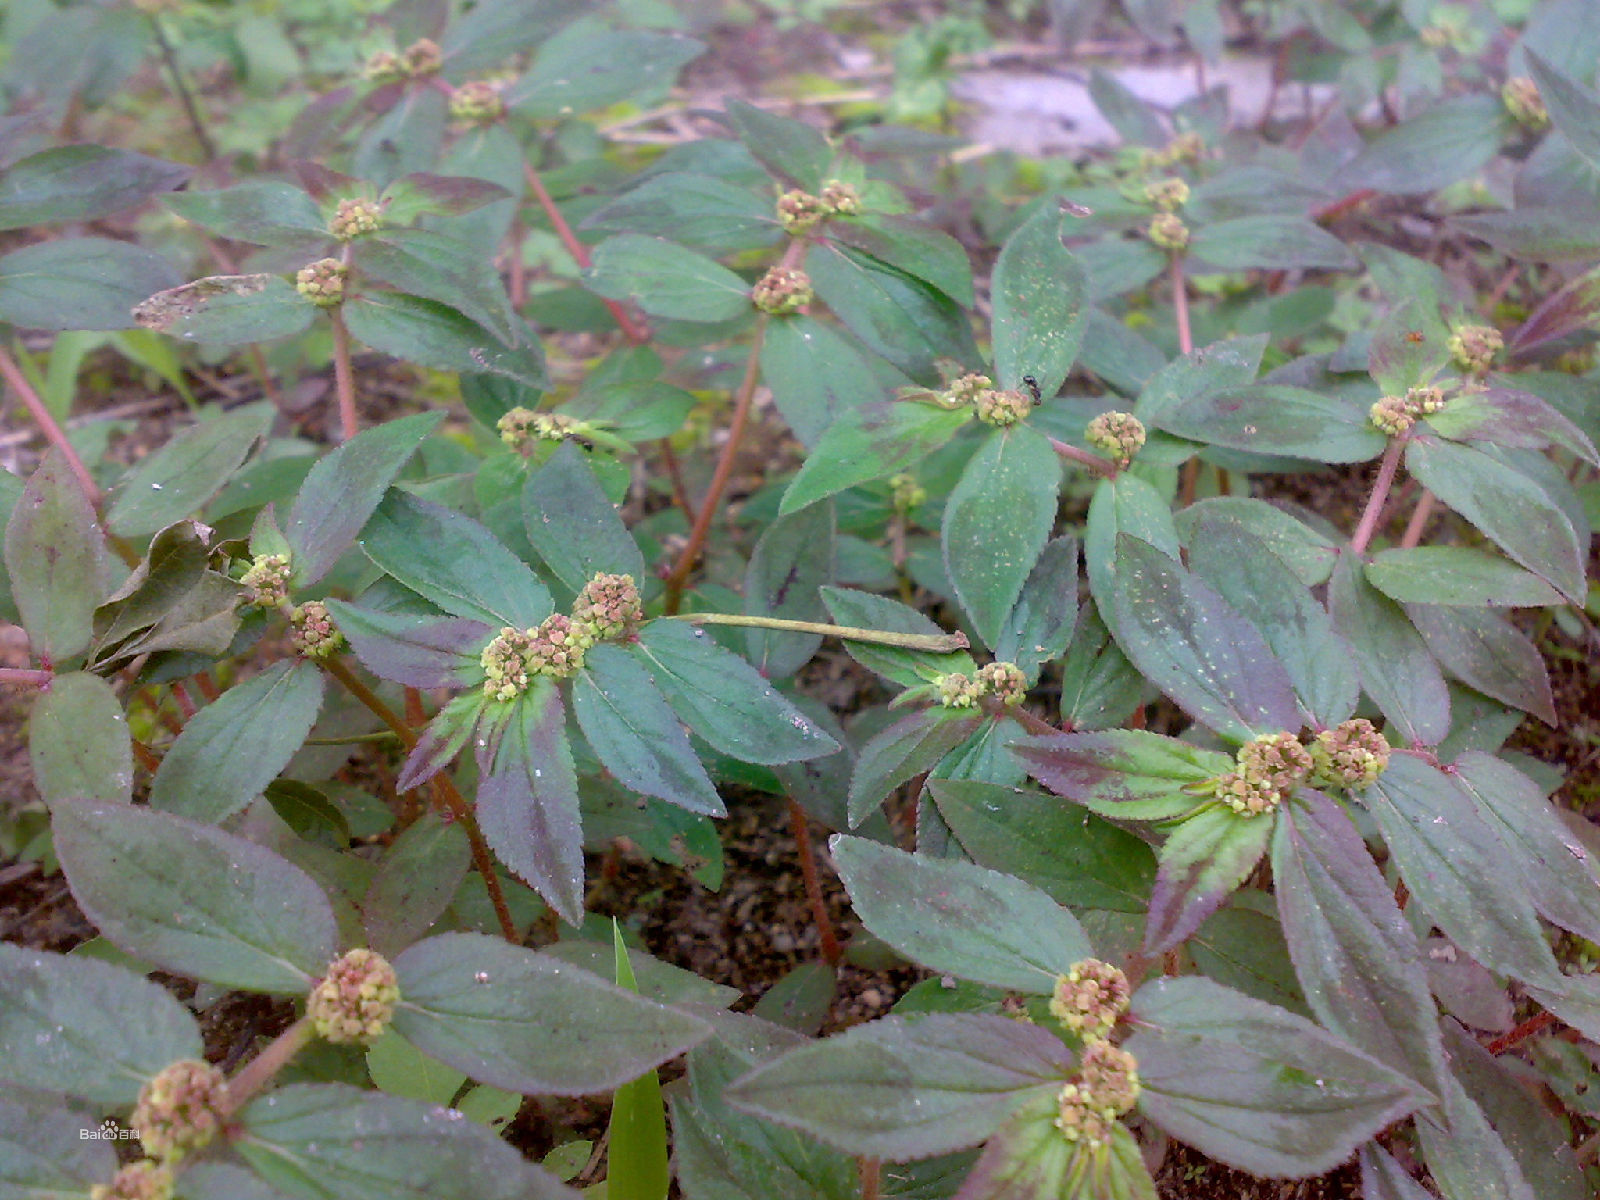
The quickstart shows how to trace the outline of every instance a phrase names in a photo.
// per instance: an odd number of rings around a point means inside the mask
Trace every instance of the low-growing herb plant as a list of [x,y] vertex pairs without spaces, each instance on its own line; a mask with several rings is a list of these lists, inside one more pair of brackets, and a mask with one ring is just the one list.
[[[70,952],[0,945],[0,1196],[120,1199],[610,1197],[1149,1198],[1170,1139],[1257,1177],[1311,1177],[1353,1162],[1367,1200],[1581,1198],[1594,1180],[1600,876],[1593,825],[1551,801],[1561,770],[1506,746],[1524,719],[1562,720],[1545,662],[1555,629],[1593,654],[1591,556],[1600,416],[1591,354],[1600,304],[1600,48],[1584,5],[1264,4],[1238,18],[1312,47],[1298,71],[1342,82],[1317,114],[1237,129],[1214,92],[1162,111],[1100,72],[1089,91],[1125,144],[1084,164],[972,163],[923,129],[837,131],[735,97],[697,114],[702,134],[647,156],[605,138],[650,114],[706,47],[664,6],[619,5],[656,29],[560,0],[393,6],[328,81],[325,55],[283,89],[301,110],[253,162],[251,130],[208,126],[186,74],[216,50],[269,36],[161,3],[26,34],[3,81],[69,128],[109,95],[81,72],[53,81],[26,57],[75,36],[132,80],[146,51],[161,61],[205,161],[198,170],[139,151],[80,144],[23,113],[0,125],[1,322],[0,373],[49,446],[24,475],[0,473],[1,614],[25,631],[31,662],[0,677],[32,690],[28,750],[48,822],[8,817],[1,845],[60,874],[98,936]],[[780,797],[797,836],[822,955],[749,1013],[735,990],[647,955],[595,912],[587,854],[632,849],[717,889],[724,871],[715,820],[758,794]],[[209,407],[132,466],[66,422],[84,331],[184,391],[189,368],[240,363],[270,400]],[[988,44],[983,22],[963,11],[903,41],[889,114],[950,123],[954,53]],[[821,1037],[794,997],[818,981],[831,997],[845,958],[919,968],[889,1014]],[[610,1096],[605,1154],[573,1136],[534,1164],[499,1133],[529,1097]],[[277,1026],[211,1054],[196,1015],[233,992],[272,998]],[[326,366],[333,448],[290,433],[272,399]],[[844,946],[827,913],[806,826],[818,822],[863,933]],[[1221,5],[1134,7],[1215,60]],[[829,712],[807,664],[844,653],[862,682],[859,712]]]

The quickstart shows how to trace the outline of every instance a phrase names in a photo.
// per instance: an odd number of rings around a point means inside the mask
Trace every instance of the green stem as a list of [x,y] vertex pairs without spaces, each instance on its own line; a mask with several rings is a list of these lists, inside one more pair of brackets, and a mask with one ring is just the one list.
[[935,653],[952,653],[969,648],[970,644],[964,633],[932,635],[911,634],[755,615],[704,612],[685,614],[673,614],[666,618],[698,624],[714,624],[771,629],[781,631],[837,637],[844,640],[864,642]]

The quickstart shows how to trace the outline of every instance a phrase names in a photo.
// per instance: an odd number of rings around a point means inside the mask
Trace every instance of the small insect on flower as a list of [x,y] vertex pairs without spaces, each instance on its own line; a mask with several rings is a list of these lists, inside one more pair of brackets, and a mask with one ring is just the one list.
[[1035,406],[1041,404],[1043,400],[1040,386],[1036,378],[1031,375],[1023,375],[1022,382],[1030,395]]

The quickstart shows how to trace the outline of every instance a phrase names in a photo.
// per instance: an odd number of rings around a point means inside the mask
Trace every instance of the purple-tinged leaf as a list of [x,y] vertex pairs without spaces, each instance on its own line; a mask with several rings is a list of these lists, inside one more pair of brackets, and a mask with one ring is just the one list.
[[407,225],[420,216],[434,214],[454,216],[472,212],[492,203],[509,198],[512,194],[505,188],[487,179],[416,172],[403,176],[387,186],[382,195],[386,224]]
[[1245,886],[1236,892],[1188,938],[1184,947],[1200,975],[1266,1002],[1307,1017],[1311,1015],[1295,975],[1274,900],[1267,892]]
[[148,809],[96,801],[59,801],[52,813],[56,849],[78,905],[112,943],[128,953],[173,972],[231,988],[281,994],[303,994],[334,957],[338,943],[334,913],[322,888],[298,867],[264,847],[205,824]]
[[1088,939],[1072,914],[1045,893],[1016,878],[957,860],[912,855],[865,839],[837,835],[829,842],[834,864],[866,929],[909,959],[935,972],[1029,995],[1050,995],[1058,976],[1093,953]]
[[381,678],[416,688],[459,688],[484,678],[479,656],[497,631],[494,626],[475,620],[414,615],[367,610],[332,598],[325,602],[336,625],[361,663]]
[[1525,46],[1523,50],[1530,73],[1549,112],[1551,123],[1571,144],[1573,149],[1593,168],[1600,169],[1600,98],[1592,91],[1546,61],[1540,54]]
[[740,1078],[724,1093],[735,1108],[804,1132],[848,1153],[895,1159],[923,1158],[980,1144],[1030,1099],[1057,1093],[1074,1066],[1074,1057],[1062,1040],[1045,1029],[994,1015],[932,1015],[912,1018],[888,1017],[788,1052]]
[[177,188],[192,172],[192,168],[129,151],[90,145],[71,145],[44,150],[9,165],[0,176],[0,231],[47,223],[92,220],[139,204],[153,196]]
[[1341,808],[1321,792],[1304,787],[1279,815],[1272,850],[1272,865],[1278,909],[1288,948],[1309,1006],[1324,1026],[1362,1046],[1380,1060],[1403,1067],[1419,1086],[1439,1096],[1444,1064],[1435,1007],[1428,988],[1420,945],[1358,831]]
[[930,404],[893,401],[870,402],[841,416],[819,438],[783,497],[779,513],[786,516],[856,485],[880,478],[920,462],[945,445],[971,418],[970,410],[946,410]]
[[1445,1012],[1473,1028],[1493,1033],[1508,1033],[1515,1025],[1515,1010],[1507,988],[1486,968],[1469,957],[1446,938],[1435,936],[1425,942],[1426,971],[1429,988]]
[[1364,462],[1380,456],[1386,443],[1385,436],[1371,424],[1363,407],[1348,400],[1280,384],[1260,384],[1205,393],[1165,409],[1156,419],[1157,427],[1194,441],[1258,453],[1299,457],[1326,463]]
[[576,774],[565,730],[566,713],[558,686],[542,678],[514,703],[503,728],[478,749],[479,781],[475,807],[485,840],[500,860],[541,895],[561,918],[575,927],[583,922],[584,870],[581,823]]
[[847,807],[849,826],[853,829],[878,809],[888,794],[895,788],[935,766],[945,755],[968,739],[987,719],[979,712],[936,705],[916,711],[875,734],[861,750],[851,778]]
[[1549,342],[1592,329],[1600,315],[1600,268],[1584,273],[1544,299],[1527,319],[1507,338],[1507,352],[1513,357],[1525,355]]
[[712,1031],[702,1019],[649,1001],[561,960],[480,934],[446,933],[415,944],[394,960],[402,997],[394,1018],[394,1031],[424,1052],[484,1083],[518,1092],[574,1096],[611,1090],[702,1042]]
[[[1457,392],[1441,411],[1427,418],[1428,425],[1442,437],[1457,441],[1482,441],[1505,447],[1537,449],[1558,447],[1600,467],[1600,456],[1587,434],[1538,395],[1525,391],[1496,387],[1478,391]],[[1596,279],[1596,289],[1600,292],[1600,279]]]
[[1066,379],[1077,356],[1085,331],[1084,295],[1087,283],[1083,267],[1062,240],[1064,217],[1056,207],[1047,203],[1010,235],[995,262],[992,285],[992,336],[997,382],[1001,388],[1021,389],[1025,376],[1033,376],[1043,397],[1054,397]]
[[1450,222],[1453,227],[1470,237],[1480,239],[1510,257],[1548,262],[1572,259],[1591,259],[1600,248],[1600,231],[1587,213],[1559,205],[1520,205],[1512,210],[1493,211],[1457,217]]
[[475,731],[490,702],[481,690],[476,689],[459,694],[451,699],[422,732],[403,765],[396,782],[396,790],[403,793],[418,788],[452,761]]
[[1111,624],[1123,651],[1136,667],[1194,718],[1232,740],[1245,741],[1259,733],[1299,730],[1301,717],[1290,679],[1258,629],[1235,611],[1217,593],[1160,550],[1125,533],[1117,538],[1117,584],[1113,599],[1116,620]]
[[21,492],[5,529],[4,563],[12,594],[35,659],[61,664],[82,652],[91,642],[93,613],[114,584],[112,562],[93,508],[60,450],[49,450]]
[[354,542],[401,469],[442,420],[442,411],[418,413],[366,430],[329,453],[312,468],[293,503],[284,532],[291,549],[292,584],[296,587],[307,586],[323,577]]
[[1407,604],[1406,611],[1434,659],[1453,676],[1482,693],[1511,706],[1529,712],[1554,727],[1557,719],[1546,665],[1536,645],[1502,615],[1488,610],[1426,604]]
[[1188,938],[1219,908],[1255,868],[1270,843],[1274,823],[1270,815],[1244,816],[1218,804],[1184,820],[1169,833],[1158,854],[1158,868],[1144,934],[1143,949],[1146,954],[1163,954]]
[[1086,1149],[1082,1143],[1069,1142],[1056,1124],[1059,1109],[1052,1097],[1040,1096],[1019,1110],[987,1141],[981,1155],[952,1200],[1037,1200],[1047,1197],[1069,1200],[1157,1200],[1156,1190],[1136,1140],[1124,1124],[1113,1122],[1109,1146],[1099,1151]]
[[1438,667],[1423,640],[1399,606],[1377,591],[1364,577],[1359,559],[1345,552],[1336,567],[1328,591],[1328,607],[1336,630],[1353,650],[1363,690],[1411,744],[1437,745],[1450,731],[1449,692]]
[[1499,835],[1478,815],[1474,801],[1453,776],[1410,754],[1394,754],[1383,774],[1361,794],[1363,803],[1372,814],[1402,879],[1440,929],[1474,958],[1494,970],[1525,980],[1541,981],[1560,977],[1520,874],[1515,871]]
[[1373,335],[1368,352],[1368,372],[1384,395],[1402,395],[1409,387],[1427,385],[1451,362],[1448,347],[1449,331],[1438,311],[1437,302],[1413,297],[1391,309],[1383,318]]
[[1136,1057],[1143,1088],[1138,1109],[1157,1126],[1220,1161],[1258,1175],[1304,1177],[1330,1170],[1376,1133],[1417,1108],[1426,1098],[1403,1076],[1310,1021],[1198,977],[1162,977],[1146,983],[1133,997],[1132,1015],[1137,1029],[1123,1047]]
[[1196,808],[1203,800],[1188,788],[1234,769],[1233,757],[1144,730],[1109,730],[1099,732],[1044,735],[1013,740],[1009,747],[1027,765],[1028,773],[1053,791],[1103,816],[1126,820],[1171,820]]

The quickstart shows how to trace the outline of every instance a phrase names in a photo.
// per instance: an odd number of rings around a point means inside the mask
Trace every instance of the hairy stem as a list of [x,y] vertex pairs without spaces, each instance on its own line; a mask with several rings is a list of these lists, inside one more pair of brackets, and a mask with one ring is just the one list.
[[791,828],[797,843],[797,854],[814,923],[818,931],[822,957],[830,967],[837,966],[842,957],[843,952],[828,914],[817,868],[805,811],[791,796],[786,799]]
[[862,1156],[857,1159],[858,1172],[861,1180],[861,1200],[879,1200],[880,1192],[881,1161],[879,1158]]
[[227,1098],[227,1112],[232,1113],[241,1108],[306,1046],[313,1040],[315,1033],[309,1018],[301,1017],[280,1034],[228,1081]]
[[1409,520],[1400,544],[1403,549],[1415,548],[1420,542],[1435,505],[1435,497],[1430,490],[1424,489]]
[[[515,945],[521,940],[500,885],[493,858],[476,820],[472,808],[446,773],[440,772],[432,777],[432,785],[441,804],[462,827],[468,838],[476,868],[483,880],[505,939]],[[408,750],[417,742],[417,734],[337,656],[319,660],[319,665],[338,680],[352,695],[388,726]]]
[[0,347],[0,376],[17,394],[51,445],[61,451],[89,503],[98,509],[101,494],[86,466],[71,444],[64,430],[51,413],[16,361],[4,347]]
[[336,307],[329,309],[333,335],[333,354],[342,440],[347,441],[353,438],[359,430],[355,390],[351,359],[350,336],[341,311]]
[[1377,478],[1365,509],[1350,544],[1351,550],[1358,555],[1364,554],[1376,531],[1379,520],[1395,478],[1404,445],[1404,439],[1390,439],[1382,458]]
[[1109,460],[1050,436],[1049,441],[1052,448],[1061,458],[1081,466],[1094,474],[1107,478],[1113,478],[1119,473],[1116,465]]
[[902,633],[756,615],[706,612],[685,614],[673,614],[668,618],[698,624],[714,624],[760,628],[837,637],[844,640],[865,642],[936,653],[950,653],[969,648],[970,644],[963,633],[934,635]]

